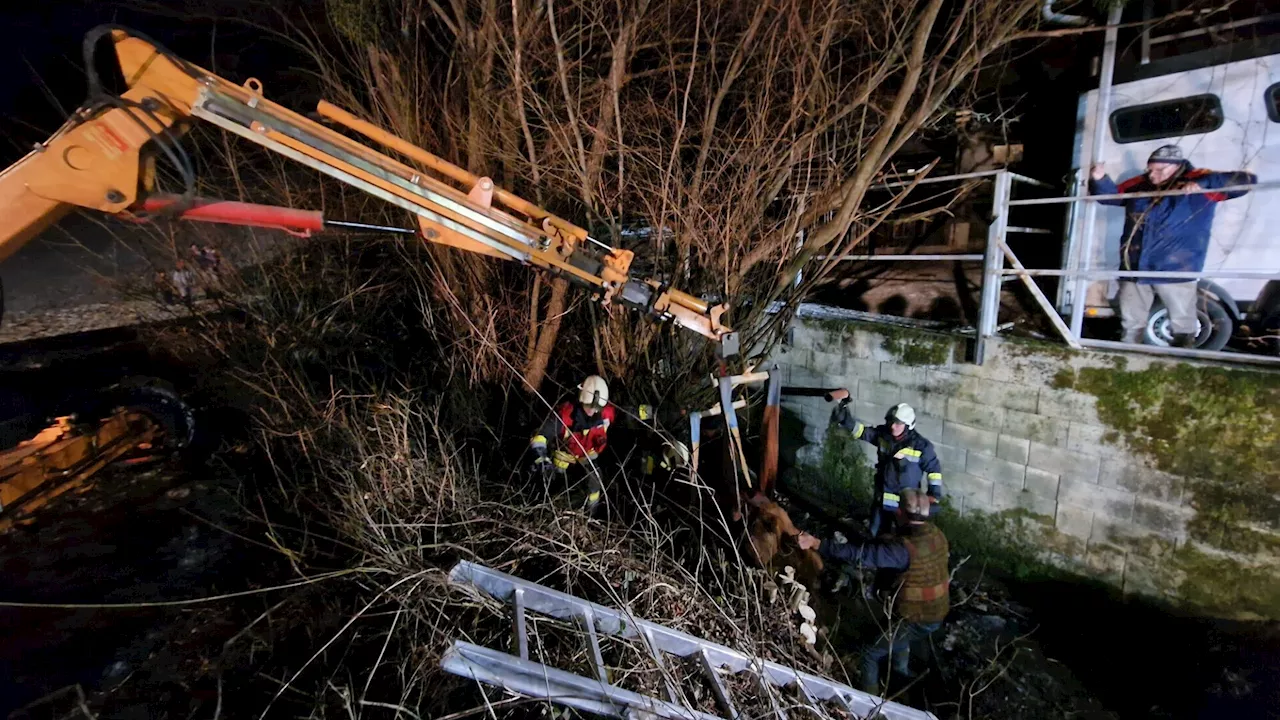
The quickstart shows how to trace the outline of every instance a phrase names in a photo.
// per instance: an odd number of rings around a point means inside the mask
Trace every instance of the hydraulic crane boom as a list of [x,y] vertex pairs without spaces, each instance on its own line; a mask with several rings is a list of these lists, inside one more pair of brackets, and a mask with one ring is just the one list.
[[[720,343],[723,357],[737,354],[737,336],[720,321],[726,306],[712,304],[652,279],[633,279],[629,273],[633,252],[609,247],[589,237],[586,230],[494,185],[488,177],[478,177],[327,102],[320,101],[317,114],[411,160],[409,165],[266,99],[256,78],[237,85],[183,60],[127,30],[113,27],[96,29],[86,40],[87,49],[109,31],[128,89],[121,97],[101,96],[80,111],[47,142],[0,175],[0,261],[75,206],[115,214],[143,208],[153,187],[154,159],[161,153],[176,163],[176,139],[194,119],[203,120],[415,214],[423,237],[431,242],[535,266],[590,289],[602,304],[618,303],[660,320],[668,320]],[[90,76],[91,94],[98,83]]]

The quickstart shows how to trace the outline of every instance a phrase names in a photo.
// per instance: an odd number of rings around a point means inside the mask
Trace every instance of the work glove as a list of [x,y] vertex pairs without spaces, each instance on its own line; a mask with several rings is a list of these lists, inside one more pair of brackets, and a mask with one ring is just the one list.
[[531,474],[535,477],[540,477],[544,479],[550,478],[554,474],[555,469],[550,458],[544,453],[538,455],[534,460],[530,470]]
[[831,418],[831,424],[843,426],[851,421],[851,414],[847,404],[842,402],[832,411]]
[[637,407],[637,415],[640,421],[648,422],[653,419],[655,410],[654,406],[646,404],[642,404]]
[[576,459],[572,454],[562,450],[556,450],[553,455],[552,460],[552,465],[555,471],[562,473],[567,473],[569,466],[576,463]]

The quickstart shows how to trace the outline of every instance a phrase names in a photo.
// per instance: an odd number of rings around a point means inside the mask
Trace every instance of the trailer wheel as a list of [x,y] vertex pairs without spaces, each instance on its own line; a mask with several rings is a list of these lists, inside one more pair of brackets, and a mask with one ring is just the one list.
[[[1219,301],[1200,294],[1197,303],[1198,330],[1194,348],[1204,350],[1222,350],[1231,339],[1234,329],[1234,324],[1228,311]],[[1172,345],[1173,336],[1169,322],[1169,311],[1160,300],[1156,298],[1143,335],[1145,344],[1167,347]]]
[[194,437],[196,427],[194,410],[181,397],[171,384],[158,378],[142,377],[129,377],[116,384],[108,394],[112,405],[124,407],[148,416],[164,430],[164,444],[171,449],[182,449],[190,445]]

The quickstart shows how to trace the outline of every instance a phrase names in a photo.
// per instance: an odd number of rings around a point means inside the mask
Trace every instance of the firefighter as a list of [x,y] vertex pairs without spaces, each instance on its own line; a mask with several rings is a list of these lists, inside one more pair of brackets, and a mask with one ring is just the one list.
[[900,504],[902,491],[908,488],[922,490],[927,486],[927,495],[931,504],[936,504],[943,496],[942,474],[940,464],[931,442],[915,431],[916,418],[914,409],[906,403],[900,403],[890,408],[886,414],[884,424],[877,427],[868,427],[851,416],[846,399],[833,414],[833,422],[852,432],[854,438],[862,440],[876,447],[878,456],[874,484],[873,507],[869,531],[874,538],[882,529],[891,534]]
[[[1126,216],[1121,243],[1121,270],[1201,272],[1204,268],[1216,203],[1243,196],[1246,190],[1148,198],[1098,200],[1100,204],[1126,207]],[[1122,325],[1122,343],[1137,343],[1143,334],[1154,298],[1159,297],[1168,309],[1173,346],[1195,348],[1200,330],[1197,315],[1198,281],[1172,278],[1121,278],[1119,300]],[[1257,175],[1244,171],[1217,172],[1194,168],[1177,145],[1164,145],[1149,156],[1144,173],[1117,184],[1109,177],[1102,164],[1091,167],[1090,193],[1109,195],[1177,189],[1211,189],[1257,184]]]
[[[568,399],[558,404],[530,441],[530,448],[534,456],[532,472],[547,479],[558,473],[566,477],[572,467],[580,467],[586,487],[584,508],[588,515],[594,514],[602,498],[603,485],[597,462],[599,455],[606,447],[609,428],[620,420],[620,409],[609,401],[609,390],[606,382],[601,376],[591,375],[578,386],[577,401]],[[639,420],[646,421],[652,419],[652,407],[641,404],[634,413]]]
[[949,611],[949,544],[944,534],[928,521],[933,498],[913,489],[902,490],[902,521],[895,536],[860,545],[851,543],[839,544],[819,539],[803,532],[797,541],[802,549],[817,549],[825,559],[860,564],[868,567],[901,571],[895,593],[892,613],[886,630],[878,640],[864,650],[862,662],[862,682],[864,690],[872,694],[880,694],[880,662],[891,657],[894,672],[906,677],[912,677],[908,664],[912,645],[920,645],[939,628]]
[[641,461],[642,467],[642,474],[648,479],[652,479],[657,475],[669,476],[688,469],[691,461],[691,454],[686,444],[677,440],[663,440],[661,450],[656,453],[652,451],[646,453]]

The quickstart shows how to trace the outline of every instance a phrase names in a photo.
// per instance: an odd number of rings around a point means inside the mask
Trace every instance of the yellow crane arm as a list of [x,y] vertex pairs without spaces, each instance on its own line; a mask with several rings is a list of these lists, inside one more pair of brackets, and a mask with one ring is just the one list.
[[407,158],[410,165],[266,99],[256,78],[238,85],[174,56],[124,29],[110,31],[128,90],[110,105],[83,109],[60,132],[0,176],[0,261],[74,206],[118,214],[143,199],[150,189],[155,152],[184,131],[193,117],[205,121],[415,214],[423,237],[430,242],[532,265],[591,289],[602,304],[617,303],[677,324],[721,343],[724,356],[736,354],[737,336],[720,321],[726,306],[714,305],[652,279],[634,279],[628,274],[634,253],[595,242],[586,230],[476,176],[326,101],[318,103],[319,115]]

